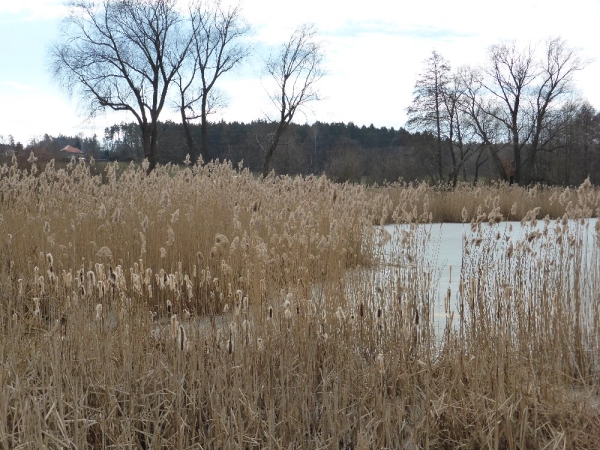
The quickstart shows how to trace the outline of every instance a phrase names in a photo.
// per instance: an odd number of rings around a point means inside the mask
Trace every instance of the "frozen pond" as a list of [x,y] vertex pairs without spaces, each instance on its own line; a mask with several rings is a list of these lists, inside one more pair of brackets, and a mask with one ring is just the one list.
[[[450,293],[450,309],[456,312],[461,271],[470,268],[462,266],[465,262],[465,249],[469,250],[471,263],[476,258],[475,254],[486,245],[498,254],[492,263],[498,268],[507,263],[503,256],[510,246],[516,247],[519,242],[527,241],[534,232],[543,233],[546,227],[546,247],[540,246],[540,253],[547,249],[554,251],[552,246],[557,232],[562,231],[579,242],[584,263],[581,270],[589,273],[583,273],[582,280],[591,279],[597,284],[599,270],[597,234],[595,228],[597,219],[588,219],[580,222],[569,220],[566,225],[552,220],[547,224],[540,220],[534,225],[527,223],[523,226],[520,222],[503,222],[492,225],[483,223],[478,231],[473,231],[470,224],[455,223],[418,225],[411,230],[409,225],[394,225],[386,226],[381,247],[384,264],[375,275],[375,284],[383,286],[387,283],[390,290],[395,289],[391,280],[395,280],[402,269],[416,260],[421,260],[415,270],[431,276],[431,285],[428,295],[433,307],[432,316],[437,329],[444,326],[446,319],[445,297]],[[406,250],[408,231],[412,237],[413,249],[417,248],[415,257],[407,259]],[[483,243],[474,245],[479,238]]]

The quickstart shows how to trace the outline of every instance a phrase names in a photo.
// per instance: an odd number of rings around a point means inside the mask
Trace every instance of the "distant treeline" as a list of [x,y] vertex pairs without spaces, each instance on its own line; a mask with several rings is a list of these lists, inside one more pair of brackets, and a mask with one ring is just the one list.
[[[433,183],[450,181],[437,177],[436,138],[430,133],[410,132],[404,129],[357,126],[353,124],[317,122],[311,125],[291,124],[281,141],[272,161],[272,169],[279,174],[325,174],[335,181],[344,182],[382,183],[400,180],[409,181],[425,180]],[[548,184],[579,184],[589,175],[594,184],[600,184],[600,116],[597,114],[583,126],[575,122],[565,129],[565,135],[557,136],[552,145],[538,160],[533,181]],[[0,144],[0,150],[4,155],[16,152],[24,163],[33,151],[39,161],[52,159],[65,160],[70,157],[58,151],[66,145],[78,147],[97,160],[142,162],[143,150],[139,128],[135,123],[123,123],[106,128],[103,140],[93,137],[46,136],[31,142],[25,147],[8,143]],[[209,124],[209,147],[211,160],[230,160],[235,166],[243,161],[243,166],[260,174],[273,125],[262,120],[250,123],[222,122]],[[479,148],[462,168],[460,179],[469,182],[486,181],[492,179],[502,179],[503,170],[499,170],[498,164],[510,165],[510,147]],[[189,153],[182,124],[173,122],[160,122],[158,138],[158,163],[182,164]],[[201,126],[191,125],[196,142],[201,142]],[[444,159],[445,174],[452,171],[452,163],[447,152]]]

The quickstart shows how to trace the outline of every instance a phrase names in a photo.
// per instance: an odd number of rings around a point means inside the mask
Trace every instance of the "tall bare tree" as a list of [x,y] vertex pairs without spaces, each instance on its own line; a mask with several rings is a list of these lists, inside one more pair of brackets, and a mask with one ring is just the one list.
[[457,74],[451,74],[450,81],[447,86],[443,100],[443,106],[446,132],[445,134],[446,142],[451,161],[451,169],[448,175],[448,181],[453,187],[457,186],[459,174],[467,162],[475,153],[478,146],[472,139],[474,134],[467,115],[462,107],[464,100],[464,88],[461,77]]
[[266,62],[266,74],[275,83],[276,87],[269,95],[273,104],[278,110],[277,126],[274,132],[270,135],[263,166],[263,177],[269,174],[270,162],[282,135],[292,121],[296,112],[312,101],[319,100],[320,96],[316,88],[316,83],[324,76],[322,44],[317,40],[317,30],[313,24],[304,24],[297,28],[286,43],[282,45],[278,53],[271,55]]
[[192,44],[191,35],[185,35],[181,31],[182,18],[175,8],[175,0],[104,0],[100,2],[77,0],[72,3],[71,15],[65,20],[62,39],[51,48],[52,65],[54,78],[72,93],[79,97],[91,116],[109,110],[130,112],[135,118],[140,128],[144,155],[149,161],[149,172],[156,166],[158,120],[166,101],[169,86],[187,56]]
[[191,55],[179,72],[175,80],[179,91],[178,105],[186,137],[186,141],[194,163],[197,158],[196,146],[189,126],[190,120],[201,119],[202,142],[201,153],[205,162],[210,160],[208,132],[208,115],[224,103],[214,86],[220,77],[234,68],[250,53],[250,47],[242,42],[249,31],[249,27],[242,18],[240,6],[224,8],[218,0],[199,1],[190,6],[190,19],[193,36],[193,42]]
[[408,120],[407,125],[408,129],[431,132],[437,139],[436,154],[436,167],[439,180],[443,179],[443,150],[444,126],[450,123],[449,117],[445,116],[445,103],[448,94],[447,90],[451,77],[451,70],[448,61],[441,55],[434,50],[431,55],[425,62],[424,71],[420,74],[413,91],[413,101],[407,109]]
[[583,68],[585,64],[579,57],[576,51],[566,45],[565,41],[559,38],[547,40],[542,56],[538,57],[535,48],[528,46],[521,49],[514,42],[504,43],[492,46],[489,51],[487,64],[484,69],[486,76],[481,80],[481,84],[494,99],[486,113],[496,119],[504,126],[512,146],[514,170],[514,181],[518,184],[526,184],[530,182],[534,173],[536,157],[538,152],[546,148],[552,137],[547,131],[547,123],[552,109],[561,97],[569,92],[574,73]]
[[481,75],[480,71],[469,67],[461,67],[455,75],[456,82],[461,86],[458,106],[462,119],[463,134],[467,135],[467,139],[472,155],[475,156],[473,182],[477,183],[481,166],[491,158],[492,162],[504,180],[508,180],[509,175],[498,154],[503,147],[501,125],[491,114],[498,114],[499,107],[494,101],[484,94],[480,81]]

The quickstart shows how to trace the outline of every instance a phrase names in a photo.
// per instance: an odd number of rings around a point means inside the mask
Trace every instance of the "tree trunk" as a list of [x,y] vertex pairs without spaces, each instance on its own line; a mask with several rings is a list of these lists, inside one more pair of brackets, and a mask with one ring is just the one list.
[[452,172],[451,176],[450,177],[450,181],[452,185],[453,188],[456,188],[458,181],[459,167],[455,167]]
[[197,156],[194,139],[192,135],[190,126],[185,114],[185,109],[181,107],[180,112],[181,112],[182,124],[184,130],[187,148],[188,148],[192,164],[196,164],[197,160]]
[[208,133],[207,108],[207,100],[206,98],[207,94],[206,89],[202,98],[201,107],[201,127],[202,143],[201,152],[204,162],[210,162],[209,146]]
[[505,167],[500,158],[498,155],[499,150],[491,148],[490,151],[490,157],[496,169],[500,175],[503,181],[509,181],[509,177]]
[[454,148],[453,140],[454,138],[453,128],[451,125],[450,129],[449,140],[449,146],[452,163],[452,171],[450,175],[449,180],[452,184],[453,188],[455,188],[457,184],[457,180],[460,168],[460,165],[457,160],[456,154]]
[[436,120],[437,142],[437,155],[438,171],[438,175],[441,182],[443,179],[443,167],[442,148],[441,129],[440,109],[439,103],[438,84],[437,73],[436,76],[436,89],[435,98]]
[[521,149],[519,143],[519,138],[517,125],[513,118],[512,138],[513,136],[513,150],[514,172],[513,176],[514,178],[514,182],[519,186],[521,182]]
[[[150,127],[147,123],[139,124],[140,127],[142,143],[143,154],[145,159],[147,159],[151,164],[152,156],[152,147]],[[150,171],[148,169],[148,174]]]
[[151,173],[156,166],[157,162],[156,154],[157,142],[157,123],[147,124],[141,127],[142,131],[142,136],[144,151],[144,157],[148,160],[149,164],[147,171],[147,174]]
[[526,156],[520,176],[520,182],[522,185],[526,185],[530,184],[534,175],[535,154],[536,154],[535,150],[531,149],[531,154]]
[[263,169],[263,177],[268,177],[269,171],[270,161],[278,144],[278,143],[283,132],[287,126],[287,123],[283,122],[280,122],[275,133],[274,139],[269,146],[267,153],[265,157]]

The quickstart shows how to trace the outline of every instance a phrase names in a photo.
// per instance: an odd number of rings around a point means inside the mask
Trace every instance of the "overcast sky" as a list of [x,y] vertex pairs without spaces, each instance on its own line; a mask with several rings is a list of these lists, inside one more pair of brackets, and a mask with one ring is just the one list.
[[[320,81],[320,90],[325,99],[312,105],[304,115],[297,115],[296,122],[340,122],[400,128],[406,121],[405,109],[411,102],[413,86],[425,60],[434,49],[448,59],[454,69],[462,65],[478,65],[484,61],[487,47],[503,40],[515,40],[522,44],[541,42],[551,37],[561,36],[571,46],[580,50],[582,57],[593,61],[575,78],[579,94],[600,110],[600,74],[598,22],[600,15],[600,0],[543,1],[509,0],[486,2],[479,0],[426,0],[406,2],[386,0],[352,1],[305,0],[299,1],[265,0],[242,0],[243,14],[253,30],[252,39],[259,49],[284,42],[297,26],[305,22],[314,22],[320,31],[325,49],[327,76]],[[75,99],[71,99],[52,81],[48,68],[48,46],[58,38],[61,21],[67,12],[62,0],[0,0],[0,139],[11,136],[24,144],[44,134],[97,134],[101,139],[105,125],[122,121],[133,121],[133,115],[112,115],[86,123]],[[244,67],[221,81],[220,87],[229,98],[229,106],[212,116],[212,120],[239,121],[247,122],[263,118],[272,111],[260,77],[261,60],[257,57],[247,61]],[[177,116],[166,108],[162,119]]]

